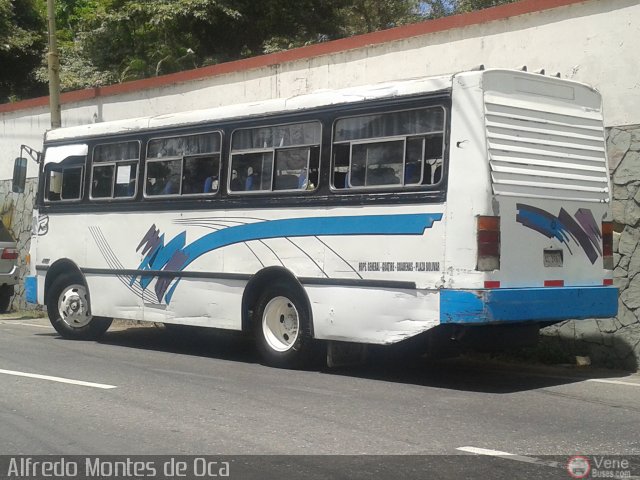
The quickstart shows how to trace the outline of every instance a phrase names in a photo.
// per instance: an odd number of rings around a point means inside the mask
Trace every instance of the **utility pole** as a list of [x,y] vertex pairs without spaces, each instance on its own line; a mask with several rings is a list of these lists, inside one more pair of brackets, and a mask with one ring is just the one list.
[[59,68],[59,57],[57,45],[56,32],[55,15],[54,0],[47,0],[48,24],[48,40],[49,48],[47,56],[48,62],[49,92],[50,101],[51,123],[52,129],[61,127],[60,87]]

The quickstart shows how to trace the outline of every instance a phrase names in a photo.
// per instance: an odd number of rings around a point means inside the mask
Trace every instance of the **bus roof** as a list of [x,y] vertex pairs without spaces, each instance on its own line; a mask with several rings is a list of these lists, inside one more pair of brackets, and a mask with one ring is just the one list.
[[[132,133],[149,130],[194,125],[227,120],[256,117],[273,114],[298,112],[314,108],[407,96],[433,92],[445,91],[452,88],[454,77],[475,75],[482,76],[496,72],[511,72],[526,76],[536,76],[540,74],[518,70],[500,69],[493,69],[469,71],[431,77],[422,77],[397,81],[332,90],[319,90],[312,93],[283,98],[229,105],[211,108],[114,121],[88,124],[46,131],[44,143],[91,137]],[[552,77],[544,77],[554,81],[579,85],[595,92],[589,85],[571,80]]]
[[245,118],[273,114],[301,111],[318,107],[352,103],[356,102],[441,91],[451,88],[453,75],[420,78],[333,90],[320,90],[312,93],[277,99],[223,106],[205,109],[174,113],[61,128],[48,131],[45,135],[45,142],[54,142],[85,137],[128,133],[159,128],[193,125],[230,119]]

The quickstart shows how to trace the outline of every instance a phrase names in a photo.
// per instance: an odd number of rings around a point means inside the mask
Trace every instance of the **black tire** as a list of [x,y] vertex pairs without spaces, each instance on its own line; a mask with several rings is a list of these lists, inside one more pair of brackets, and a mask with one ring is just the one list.
[[0,313],[6,313],[9,309],[11,297],[14,295],[14,287],[6,284],[2,284],[4,285],[0,285]]
[[[304,295],[300,288],[286,283],[276,283],[265,288],[255,307],[253,317],[253,329],[258,350],[265,364],[273,367],[298,369],[307,367],[313,361],[316,346],[312,336],[310,314],[308,304]],[[282,325],[281,331],[273,333],[280,327],[277,323]],[[293,326],[297,321],[297,326],[294,331]],[[297,320],[293,319],[296,315]]]
[[46,306],[48,315],[52,325],[61,336],[68,339],[83,340],[95,340],[102,336],[112,323],[112,318],[96,317],[91,316],[89,293],[82,277],[76,274],[63,274],[56,278],[49,290]]

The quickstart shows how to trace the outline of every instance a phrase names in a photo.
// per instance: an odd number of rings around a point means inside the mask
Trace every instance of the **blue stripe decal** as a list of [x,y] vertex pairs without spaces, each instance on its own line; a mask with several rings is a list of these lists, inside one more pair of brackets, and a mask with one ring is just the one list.
[[[299,218],[265,221],[228,227],[205,235],[186,246],[186,232],[181,232],[166,244],[164,235],[153,224],[135,250],[144,252],[145,256],[139,267],[140,270],[161,270],[179,273],[192,262],[206,253],[228,246],[249,241],[282,238],[321,236],[387,235],[421,235],[437,221],[442,219],[443,213],[425,214],[371,215]],[[173,278],[157,278],[154,290],[159,302],[164,298],[168,304],[179,281],[179,277],[171,286]],[[153,276],[132,277],[131,284],[139,281],[143,289],[148,287],[153,280]]]
[[28,303],[35,304],[37,303],[37,276],[26,276],[24,282],[25,294],[25,298]]
[[530,321],[558,321],[567,319],[606,318],[614,317],[617,313],[618,288],[610,286],[586,287],[531,288],[480,290],[441,290],[440,299],[440,322],[450,324],[489,324]]
[[372,215],[337,217],[282,219],[230,227],[206,235],[195,241],[183,250],[190,262],[207,252],[230,245],[248,241],[287,237],[322,236],[351,235],[422,235],[425,229],[432,227],[434,222],[442,219],[442,213],[434,214]]

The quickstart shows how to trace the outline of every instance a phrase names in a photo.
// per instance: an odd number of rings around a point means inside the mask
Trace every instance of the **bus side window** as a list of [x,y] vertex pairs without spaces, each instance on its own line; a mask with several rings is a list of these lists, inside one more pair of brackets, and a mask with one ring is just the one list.
[[337,189],[349,188],[348,168],[349,168],[350,144],[334,144],[333,149],[333,187]]
[[108,198],[112,196],[113,192],[113,178],[115,166],[113,165],[99,165],[93,167],[93,173],[91,193],[92,198]]
[[194,195],[211,194],[217,192],[220,169],[220,156],[222,137],[221,132],[214,131],[199,134],[164,137],[160,137],[149,140],[147,147],[147,161],[145,185],[145,196]]
[[231,157],[229,187],[229,192],[253,191],[257,192],[313,190],[317,187],[321,136],[321,123],[316,121],[276,125],[270,125],[234,130],[231,139]]
[[213,155],[209,156],[185,157],[184,163],[182,194],[190,194],[215,193],[218,189],[218,180],[220,164],[220,155]]
[[424,159],[425,157],[425,173],[422,184],[436,184],[440,182],[442,175],[443,151],[443,138],[442,134],[426,137]]
[[45,191],[45,197],[47,201],[77,200],[81,199],[82,195],[84,164],[86,160],[86,156],[75,156],[73,157],[68,157],[59,163],[50,164],[45,167],[46,174]]
[[445,109],[441,106],[433,106],[400,111],[376,113],[338,118],[333,125],[332,186],[334,189],[380,187],[399,189],[436,183],[441,176]]
[[274,190],[300,190],[313,189],[317,183],[317,176],[319,147],[303,147],[301,148],[292,148],[276,150],[276,158],[275,165]]
[[230,185],[231,191],[267,191],[271,190],[271,182],[273,163],[273,150],[266,152],[262,152],[238,154],[232,155],[231,170],[237,174],[232,176]]
[[147,185],[146,194],[151,196],[166,195],[174,195],[180,193],[181,163],[179,159],[164,161],[149,161],[147,164]]
[[63,173],[61,169],[59,170],[50,169],[47,178],[46,182],[45,195],[46,199],[50,201],[56,201],[61,200],[62,182]]
[[353,187],[358,186],[381,186],[400,185],[401,183],[398,173],[402,171],[404,151],[404,140],[387,141],[371,143],[357,144],[352,145],[352,153],[349,185]]
[[96,145],[93,150],[91,173],[91,186],[90,197],[94,200],[108,200],[114,198],[129,198],[135,196],[138,167],[140,156],[140,141],[128,141],[126,142],[118,142]]

